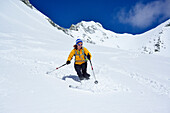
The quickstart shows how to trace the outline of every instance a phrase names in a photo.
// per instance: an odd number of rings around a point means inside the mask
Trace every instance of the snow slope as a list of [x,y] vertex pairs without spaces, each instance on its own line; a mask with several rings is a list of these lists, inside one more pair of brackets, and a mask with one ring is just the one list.
[[[66,62],[69,53],[72,49],[73,44],[75,43],[75,39],[65,34],[51,25],[46,19],[47,17],[36,10],[28,7],[22,2],[18,0],[7,0],[1,1],[0,8],[0,113],[81,113],[125,113],[169,113],[170,111],[169,104],[170,106],[170,78],[169,74],[170,60],[170,56],[150,54],[141,54],[127,50],[123,50],[104,46],[106,45],[97,45],[86,43],[84,45],[92,54],[92,61],[97,79],[100,83],[96,85],[94,83],[94,77],[92,76],[90,81],[84,81],[81,90],[71,89],[67,86],[70,84],[80,84],[76,81],[77,77],[74,68],[73,60],[71,64],[59,69],[52,73],[47,75],[46,72],[52,70]],[[89,63],[88,64],[88,71],[93,76]]]

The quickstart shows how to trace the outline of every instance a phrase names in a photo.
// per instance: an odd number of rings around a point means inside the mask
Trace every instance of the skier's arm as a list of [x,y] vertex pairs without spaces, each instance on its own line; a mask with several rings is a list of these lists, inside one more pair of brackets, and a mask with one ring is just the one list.
[[73,56],[74,56],[75,52],[74,48],[70,53],[68,57],[67,61],[71,61]]
[[87,57],[87,58],[91,58],[88,60],[91,60],[92,55],[91,54],[84,46],[84,51]]

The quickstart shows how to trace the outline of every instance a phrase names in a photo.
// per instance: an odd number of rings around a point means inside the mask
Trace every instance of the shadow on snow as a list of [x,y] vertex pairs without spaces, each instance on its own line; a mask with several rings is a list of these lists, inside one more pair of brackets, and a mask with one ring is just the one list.
[[70,78],[77,82],[80,82],[80,80],[78,76],[74,75],[70,75],[62,77],[62,80],[67,80],[65,79]]

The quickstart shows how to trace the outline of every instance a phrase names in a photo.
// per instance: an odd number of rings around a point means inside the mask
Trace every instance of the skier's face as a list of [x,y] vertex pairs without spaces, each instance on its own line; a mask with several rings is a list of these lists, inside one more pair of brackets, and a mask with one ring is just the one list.
[[80,50],[82,46],[82,42],[81,42],[77,44],[78,50]]

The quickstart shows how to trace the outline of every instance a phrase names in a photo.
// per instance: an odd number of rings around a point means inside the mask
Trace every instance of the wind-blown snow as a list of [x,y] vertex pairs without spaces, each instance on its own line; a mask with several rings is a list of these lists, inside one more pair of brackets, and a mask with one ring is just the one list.
[[[46,74],[46,72],[52,70],[65,63],[68,56],[73,47],[76,39],[69,36],[52,26],[46,19],[47,17],[36,10],[28,7],[22,2],[18,0],[7,0],[1,1],[0,8],[0,113],[81,113],[142,113],[169,113],[170,111],[169,104],[170,106],[170,78],[169,73],[170,61],[169,52],[165,49],[157,54],[142,54],[138,52],[128,50],[139,45],[145,39],[135,45],[125,37],[132,36],[129,34],[115,34],[121,40],[120,47],[122,49],[111,47],[111,44],[107,47],[105,43],[109,44],[112,39],[115,41],[114,37],[107,40],[102,44],[97,44],[99,41],[95,40],[96,44],[90,44],[85,42],[84,45],[92,54],[92,61],[96,77],[99,82],[96,86],[94,83],[94,77],[88,62],[88,71],[91,75],[90,81],[84,81],[81,90],[71,89],[68,87],[70,84],[79,85],[74,67],[74,60],[71,64],[57,70],[50,74]],[[166,48],[169,48],[169,40],[165,37],[169,36],[169,27],[163,27],[163,32],[160,37],[166,38],[164,41]],[[139,38],[144,35],[148,37],[152,35],[153,32],[159,35],[160,27],[159,27],[136,37]],[[122,47],[128,42],[132,45],[127,49]],[[118,41],[114,43],[118,45]]]

